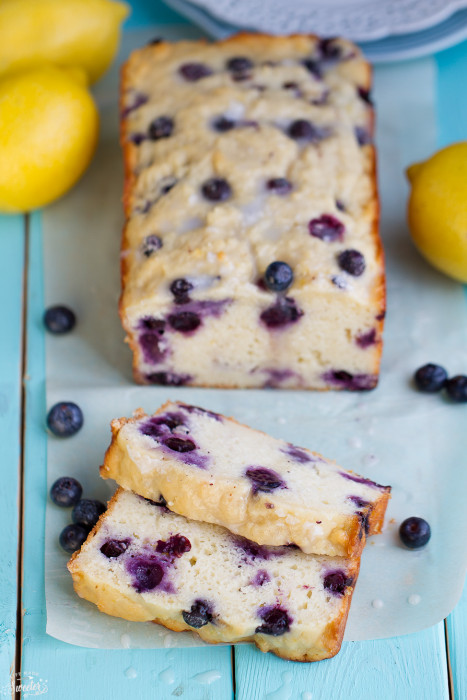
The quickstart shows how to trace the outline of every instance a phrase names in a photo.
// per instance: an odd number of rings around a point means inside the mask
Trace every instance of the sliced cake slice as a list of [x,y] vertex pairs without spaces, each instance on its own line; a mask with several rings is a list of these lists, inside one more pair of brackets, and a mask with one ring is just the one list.
[[121,418],[112,422],[113,439],[101,468],[101,477],[114,479],[119,485],[149,499],[166,504],[173,511],[191,519],[217,524],[262,545],[278,545],[295,544],[305,552],[335,556],[357,556],[363,548],[366,534],[375,534],[381,531],[390,489],[347,471],[318,454],[264,434],[216,413],[178,402],[168,402],[151,417],[139,410],[132,419]]
[[175,631],[192,630],[209,643],[252,641],[263,651],[272,651],[282,657],[299,661],[315,661],[335,655],[340,648],[352,595],[359,570],[359,558],[348,559],[306,555],[294,547],[262,547],[217,526],[189,520],[128,491],[119,489],[79,552],[74,554],[68,565],[78,595],[97,605],[102,612],[133,621],[155,621]]

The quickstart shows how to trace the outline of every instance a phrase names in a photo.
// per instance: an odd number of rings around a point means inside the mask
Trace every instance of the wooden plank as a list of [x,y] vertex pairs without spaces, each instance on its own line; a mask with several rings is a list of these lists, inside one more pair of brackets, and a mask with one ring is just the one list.
[[441,623],[435,627],[413,635],[385,640],[344,643],[340,653],[332,659],[312,664],[288,662],[248,647],[238,647],[235,652],[237,689],[236,700],[250,700],[254,698],[273,700],[332,700],[343,698],[350,700],[361,700],[365,698],[383,700],[426,700],[432,698],[438,700],[447,700],[449,696],[444,648],[444,629]]
[[464,590],[463,595],[459,603],[446,621],[449,649],[449,656],[451,671],[452,688],[453,700],[464,700],[467,696],[467,581]]
[[0,570],[0,691],[9,684],[10,674],[14,669],[15,653],[17,596],[18,520],[20,453],[21,399],[22,317],[24,252],[24,218],[20,216],[5,216],[0,218],[0,297],[2,301],[0,308],[0,443],[2,447],[2,486],[0,494],[1,563]]
[[151,698],[188,697],[193,700],[205,700],[232,697],[231,659],[230,647],[185,649],[141,650],[133,649],[111,650],[86,649],[65,644],[45,634],[46,616],[44,586],[44,558],[43,549],[46,501],[47,497],[45,411],[45,381],[44,332],[41,322],[43,310],[42,243],[40,214],[31,217],[30,241],[29,290],[27,332],[28,338],[26,416],[24,548],[23,566],[24,570],[22,669],[38,675],[48,687],[48,697],[52,699],[83,700],[83,697],[124,699],[131,697]]

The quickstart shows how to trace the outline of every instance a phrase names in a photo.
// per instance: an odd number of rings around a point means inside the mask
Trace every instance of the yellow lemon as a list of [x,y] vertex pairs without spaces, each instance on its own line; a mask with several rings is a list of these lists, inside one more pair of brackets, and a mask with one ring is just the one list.
[[129,7],[125,3],[106,0],[0,0],[0,75],[50,62],[66,67],[78,66],[85,70],[91,83],[98,79],[107,69],[114,57],[118,48],[121,24],[129,12]]
[[98,113],[92,98],[86,88],[86,76],[79,68],[68,71],[52,66],[43,66],[38,69],[10,76],[0,81],[0,212],[23,212],[45,205],[64,194],[79,178],[88,166],[96,147],[98,132]]
[[424,257],[436,268],[456,280],[467,283],[467,142],[459,142],[451,145],[441,150],[424,162],[415,164],[408,168],[407,175],[411,184],[411,192],[408,205],[408,219],[411,235],[416,245]]

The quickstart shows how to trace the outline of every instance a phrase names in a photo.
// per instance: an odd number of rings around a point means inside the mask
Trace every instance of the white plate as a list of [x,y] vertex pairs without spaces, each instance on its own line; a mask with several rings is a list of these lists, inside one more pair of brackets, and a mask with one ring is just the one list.
[[[467,38],[467,8],[458,12],[431,28],[420,31],[388,37],[375,41],[358,42],[368,59],[374,63],[382,63],[422,57],[453,46]],[[202,9],[185,0],[165,0],[166,4],[201,28],[214,38],[221,39],[239,31],[240,27],[219,20]],[[255,31],[259,28],[256,23],[250,25],[246,28]]]
[[345,36],[356,41],[372,41],[388,36],[420,31],[432,27],[446,19],[458,10],[467,7],[467,0],[384,0],[289,0],[285,2],[281,0],[189,0],[185,3],[200,8],[218,20],[242,28],[251,27],[254,17],[254,27],[259,31],[276,34],[315,32],[323,36]]

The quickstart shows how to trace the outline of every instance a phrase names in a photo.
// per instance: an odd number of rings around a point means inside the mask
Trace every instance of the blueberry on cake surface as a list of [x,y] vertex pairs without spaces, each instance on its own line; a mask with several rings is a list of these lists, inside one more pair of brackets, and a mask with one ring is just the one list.
[[[372,144],[373,108],[366,98],[371,86],[370,68],[357,46],[337,38],[330,44],[313,36],[274,37],[243,34],[218,42],[159,42],[134,52],[124,67],[121,90],[121,136],[125,168],[124,204],[126,221],[122,249],[122,293],[119,312],[132,350],[135,380],[145,384],[352,390],[372,389],[378,381],[385,301],[383,253],[378,233],[378,200],[375,173],[375,150]],[[283,260],[289,267],[287,280],[276,282],[276,276],[264,278],[265,271]],[[174,295],[174,288],[183,279],[189,292]]]
[[128,491],[119,488],[107,510],[82,547],[71,559],[68,565],[77,594],[98,606],[100,611],[132,621],[155,621],[175,631],[192,630],[208,643],[252,641],[263,651],[271,651],[287,659],[313,661],[331,657],[339,651],[360,563],[359,557],[350,558],[307,555],[294,547],[261,547],[241,538],[218,526],[189,520]]
[[102,478],[112,478],[121,486],[155,502],[160,501],[161,495],[168,509],[191,519],[220,525],[261,545],[280,545],[295,544],[305,552],[335,556],[356,556],[362,551],[367,535],[381,532],[390,488],[347,471],[316,453],[269,436],[216,413],[178,402],[168,402],[151,417],[139,410],[132,419],[121,418],[112,422],[112,443],[107,451],[101,473]]

